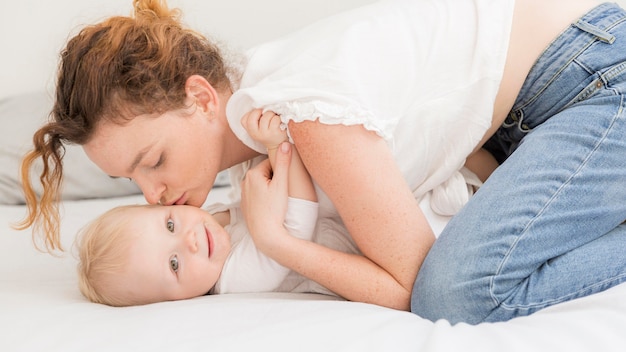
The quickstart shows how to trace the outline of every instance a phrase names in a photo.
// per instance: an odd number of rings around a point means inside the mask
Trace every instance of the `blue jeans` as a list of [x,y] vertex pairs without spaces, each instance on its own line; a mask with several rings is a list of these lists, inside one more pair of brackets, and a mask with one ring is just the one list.
[[485,146],[503,162],[471,200],[448,224],[427,256],[414,285],[411,307],[414,313],[431,320],[446,319],[452,323],[465,322],[472,324],[505,320],[533,313],[546,307],[602,291],[626,281],[626,181],[626,98],[626,12],[615,5],[603,4],[594,9],[563,32],[545,51],[532,69],[506,121]]

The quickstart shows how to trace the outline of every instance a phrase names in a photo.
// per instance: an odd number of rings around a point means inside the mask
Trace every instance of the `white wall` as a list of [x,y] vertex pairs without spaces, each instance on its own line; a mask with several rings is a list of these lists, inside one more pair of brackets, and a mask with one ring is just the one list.
[[[76,33],[82,26],[115,14],[126,15],[131,12],[132,0],[0,0],[0,98],[24,92],[44,89],[53,90],[58,54],[63,47],[70,33]],[[274,38],[284,33],[332,13],[362,4],[369,3],[374,0],[173,0],[169,0],[170,6],[183,9],[183,21],[190,26],[204,33],[225,41],[235,48],[246,48],[254,44]]]
[[[114,14],[130,14],[132,0],[0,0],[0,98],[24,92],[45,89],[52,93],[58,55],[70,33],[74,33],[84,25]],[[170,5],[183,9],[185,23],[202,32],[226,41],[236,48],[246,48],[252,45],[278,36],[329,14],[361,4],[373,2],[375,0],[170,0]],[[621,5],[626,7],[626,0],[617,0]]]

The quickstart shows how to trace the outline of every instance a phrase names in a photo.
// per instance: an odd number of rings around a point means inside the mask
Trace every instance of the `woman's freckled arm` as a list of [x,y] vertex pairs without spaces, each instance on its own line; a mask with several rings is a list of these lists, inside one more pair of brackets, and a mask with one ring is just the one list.
[[408,310],[413,282],[422,263],[434,240],[434,235],[384,140],[375,134],[359,126],[327,125],[316,122],[289,123],[289,129],[303,161],[313,178],[329,197],[336,207],[349,232],[366,258],[369,264],[382,269],[370,271],[376,275],[370,279],[346,275],[353,288],[348,299],[373,303]]

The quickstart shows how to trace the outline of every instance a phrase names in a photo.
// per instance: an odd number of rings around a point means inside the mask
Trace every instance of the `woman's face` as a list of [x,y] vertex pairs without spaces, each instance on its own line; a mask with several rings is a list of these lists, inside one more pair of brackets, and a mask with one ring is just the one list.
[[102,122],[97,126],[93,137],[83,147],[87,155],[99,168],[112,177],[120,177],[132,179],[141,189],[148,203],[153,204],[161,203],[165,205],[182,204],[201,206],[209,193],[222,162],[224,126],[218,119],[195,105],[179,111],[170,111],[160,115],[140,115],[122,125],[106,121]]

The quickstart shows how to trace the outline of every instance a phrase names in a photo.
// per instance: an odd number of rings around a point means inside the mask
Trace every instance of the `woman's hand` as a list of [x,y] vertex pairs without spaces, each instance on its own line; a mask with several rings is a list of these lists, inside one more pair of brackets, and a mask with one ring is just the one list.
[[288,235],[283,225],[287,208],[289,166],[291,158],[291,145],[287,142],[280,144],[276,156],[275,171],[271,167],[268,159],[248,171],[241,184],[242,193],[241,202],[241,208],[251,235],[256,245],[261,251],[266,252],[271,249],[273,243],[279,240],[281,236]]

